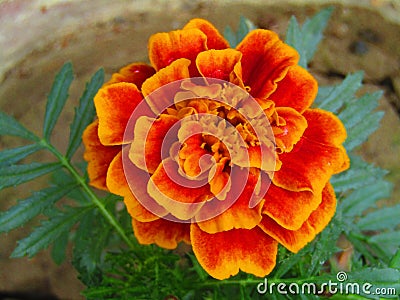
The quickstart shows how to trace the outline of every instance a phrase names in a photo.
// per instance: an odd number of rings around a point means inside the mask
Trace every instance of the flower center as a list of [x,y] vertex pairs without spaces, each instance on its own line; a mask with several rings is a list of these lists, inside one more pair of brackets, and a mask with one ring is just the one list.
[[195,85],[189,81],[182,81],[181,90],[175,94],[173,105],[167,109],[166,113],[178,117],[182,123],[178,133],[180,147],[179,154],[176,159],[184,173],[189,176],[199,176],[206,168],[199,163],[202,155],[209,155],[208,162],[212,156],[214,163],[221,164],[224,171],[229,173],[229,168],[234,164],[241,167],[251,167],[248,151],[250,147],[262,147],[267,148],[274,152],[275,146],[273,133],[269,124],[270,116],[266,115],[260,105],[243,90],[238,87],[224,84],[213,84],[206,86]]

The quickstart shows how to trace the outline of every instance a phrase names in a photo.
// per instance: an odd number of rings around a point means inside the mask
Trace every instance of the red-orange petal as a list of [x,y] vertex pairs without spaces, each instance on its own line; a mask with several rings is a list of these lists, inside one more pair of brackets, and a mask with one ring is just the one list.
[[183,241],[190,244],[190,224],[184,223],[180,223],[169,221],[164,219],[160,219],[150,222],[140,222],[132,218],[132,223],[133,229],[135,236],[140,243],[146,245],[155,244],[163,248],[170,249],[176,248],[179,242]]
[[109,81],[104,84],[104,86],[120,82],[127,82],[135,84],[140,91],[142,85],[145,80],[155,74],[155,70],[152,66],[142,63],[133,63],[122,68],[116,73],[114,73]]
[[158,166],[162,162],[161,152],[164,139],[169,129],[178,121],[178,117],[162,114],[156,120],[143,116],[138,119],[135,125],[134,134],[134,139],[129,150],[129,158],[137,167],[150,173],[154,173]]
[[286,248],[295,253],[302,249],[305,245],[314,239],[316,235],[322,231],[331,220],[336,210],[336,199],[334,191],[329,182],[323,190],[322,197],[322,201],[320,205],[310,216],[306,222],[302,225],[300,229],[293,231],[284,228],[277,223],[272,219],[266,216],[263,219],[259,226],[265,232],[271,236]]
[[84,158],[88,163],[88,167],[87,168],[90,184],[91,185],[99,189],[108,190],[106,184],[106,177],[107,171],[111,162],[114,158],[121,150],[121,146],[106,146],[102,145],[99,139],[98,134],[98,120],[96,120],[88,126],[85,130],[82,137],[83,143],[85,147]]
[[298,65],[290,66],[285,77],[277,84],[277,89],[268,97],[275,102],[276,107],[291,107],[298,111],[298,112],[303,113],[313,102],[317,94],[318,88],[318,83],[310,73],[306,70]]
[[273,126],[278,129],[280,133],[275,135],[276,146],[280,152],[290,152],[303,135],[304,132],[307,127],[307,121],[302,115],[292,108],[288,107],[277,107],[276,110],[280,118],[283,118],[285,121],[285,125],[281,126]]
[[296,144],[292,152],[288,153],[283,153],[279,157],[282,162],[282,166],[280,170],[274,174],[273,183],[278,186],[291,191],[311,191],[319,194],[332,175],[346,166],[348,161],[348,157],[340,143],[344,141],[346,134],[343,124],[331,113],[316,109],[306,111],[303,115],[307,120],[308,126],[300,142]]
[[101,143],[108,146],[115,145],[120,145],[128,141],[124,141],[124,135],[127,124],[132,113],[136,107],[143,99],[142,95],[135,85],[131,83],[122,82],[103,87],[98,92],[94,98],[94,102],[99,120],[99,126],[98,133]]
[[192,218],[201,208],[204,204],[206,200],[212,197],[210,190],[209,184],[207,183],[199,187],[193,187],[194,182],[181,176],[178,171],[178,164],[170,159],[165,159],[159,166],[152,176],[148,183],[147,190],[149,194],[159,205],[163,206],[166,210],[179,219],[184,220]]
[[307,138],[319,143],[329,145],[340,146],[345,140],[347,136],[346,130],[343,124],[337,116],[330,112],[319,109],[308,109],[302,114],[306,118],[309,125],[305,133],[305,135]]
[[[122,159],[122,151],[120,151],[117,156],[115,156],[108,169],[107,175],[107,179],[106,183],[108,188],[111,193],[124,197],[124,202],[127,208],[128,213],[134,218],[139,221],[145,222],[152,221],[158,219],[160,215],[164,216],[168,213],[163,208],[158,205],[147,196],[145,201],[151,201],[152,212],[146,209],[135,197],[132,193],[128,184],[125,174]],[[158,214],[156,216],[153,212]],[[145,199],[140,199],[143,201]]]
[[229,44],[213,25],[209,22],[203,19],[196,18],[191,20],[185,25],[183,29],[185,30],[190,29],[198,29],[202,31],[207,37],[207,49],[224,49],[229,48]]
[[262,211],[262,213],[268,216],[284,228],[291,230],[296,230],[300,228],[304,222],[308,219],[310,215],[320,204],[322,200],[321,193],[315,194],[309,191],[295,192],[289,191],[278,187],[273,184],[271,184],[266,195],[264,196],[265,202]]
[[299,55],[295,49],[286,44],[281,41],[276,33],[268,30],[258,29],[250,32],[236,48],[243,54],[242,60],[243,80],[245,85],[251,87],[250,94],[254,97],[265,99],[275,91],[277,87],[277,82],[281,81],[287,74],[289,67],[296,65],[299,59]]
[[[179,89],[180,85],[176,86],[171,83],[178,81],[182,79],[189,78],[189,66],[191,63],[189,59],[181,58],[171,63],[171,64],[157,72],[156,74],[149,78],[143,83],[142,88],[142,92],[145,99],[149,106],[156,115],[158,115],[162,112],[168,107],[175,103],[173,101],[176,92]],[[150,94],[155,91],[161,87],[170,83],[169,88],[157,92],[152,95]]]
[[208,233],[212,234],[233,229],[251,229],[258,225],[262,218],[261,211],[263,204],[263,200],[254,207],[251,207],[251,201],[253,193],[256,188],[257,183],[259,179],[259,172],[249,172],[246,184],[242,192],[237,190],[238,184],[234,181],[243,178],[233,178],[231,189],[228,193],[226,199],[222,201],[216,200],[207,203],[196,218],[202,219],[207,214],[212,214],[213,212],[218,210],[218,206],[224,204],[224,201],[229,201],[230,204],[234,199],[238,199],[229,208],[220,214],[208,220],[196,223],[202,230]]
[[197,68],[202,76],[206,77],[215,78],[231,82],[240,86],[244,86],[241,78],[242,74],[242,70],[240,60],[242,56],[241,52],[234,49],[225,49],[223,50],[211,50],[202,52],[197,56],[196,60],[196,64]]
[[249,230],[245,229],[235,229],[213,234],[209,234],[201,230],[197,224],[192,224],[190,234],[193,251],[200,264],[208,274],[217,279],[222,280],[237,274],[241,270],[259,277],[263,277],[269,274],[273,269],[276,263],[277,247],[277,242],[265,233],[258,227]]
[[207,50],[206,42],[208,37],[199,29],[193,28],[194,29],[177,30],[166,33],[157,33],[151,36],[149,40],[149,58],[151,63],[157,71],[168,66],[177,59],[186,58],[194,63],[196,56],[201,52]]

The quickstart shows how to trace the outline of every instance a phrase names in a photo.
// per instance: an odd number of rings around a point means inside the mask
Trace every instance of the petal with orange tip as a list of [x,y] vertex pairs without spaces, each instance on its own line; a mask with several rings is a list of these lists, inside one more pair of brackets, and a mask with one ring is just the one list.
[[276,132],[275,137],[276,146],[279,152],[290,152],[303,135],[304,132],[307,127],[307,121],[302,115],[292,108],[288,107],[279,107],[275,109],[279,116],[279,117],[285,120],[285,124],[281,126],[273,126],[273,130]]
[[[176,93],[179,89],[181,84],[178,80],[189,78],[189,66],[191,63],[189,59],[182,58],[173,62],[166,67],[160,70],[154,75],[145,81],[142,86],[142,92],[148,105],[157,116],[174,103],[173,99]],[[168,83],[168,87],[163,89],[157,90],[161,87],[167,85]]]
[[347,136],[346,130],[343,124],[337,116],[330,112],[324,110],[318,109],[308,109],[302,114],[306,118],[309,125],[304,135],[309,139],[318,142],[322,144],[330,145],[339,146],[344,142]]
[[263,231],[272,237],[290,251],[296,253],[304,247],[308,243],[314,239],[316,235],[322,231],[325,228],[332,218],[336,209],[336,197],[332,186],[328,183],[323,190],[322,195],[322,202],[318,207],[303,224],[300,229],[292,231],[284,228],[277,223],[272,219],[266,216],[263,219],[259,226]]
[[[245,185],[242,191],[240,190],[241,184],[234,181],[246,178],[245,171],[239,171],[239,174],[235,174],[236,179],[231,176],[232,184],[231,188],[228,192],[226,197],[223,201],[215,200],[208,202],[196,216],[197,220],[204,220],[202,221],[197,223],[202,230],[208,233],[212,234],[233,229],[251,229],[258,225],[262,218],[261,212],[263,201],[259,202],[253,208],[252,201],[253,194],[256,189],[257,184],[259,180],[259,172],[249,172],[247,178]],[[233,203],[231,206],[220,214],[210,219],[204,221],[207,214],[213,215],[221,210],[218,206],[224,206],[226,203]]]
[[162,206],[175,217],[182,220],[187,220],[193,217],[198,212],[208,199],[212,197],[207,179],[203,182],[199,182],[185,178],[178,171],[179,165],[171,159],[165,159],[159,166],[152,176],[148,183],[147,188],[148,193],[158,204]]
[[201,52],[207,50],[206,41],[207,43],[207,37],[200,29],[192,28],[194,29],[177,30],[169,32],[155,34],[150,37],[148,46],[149,50],[149,58],[151,63],[157,71],[168,66],[173,62],[181,58],[185,58],[194,63],[196,56]]
[[[134,218],[139,221],[147,222],[159,219],[159,216],[164,216],[167,214],[166,210],[153,201],[154,200],[147,195],[141,194],[140,197],[141,201],[145,201],[149,208],[151,205],[151,212],[142,205],[136,198],[133,194],[131,190],[127,181],[122,160],[123,153],[121,150],[111,163],[107,173],[107,186],[110,192],[120,196],[124,197],[124,202],[127,208],[128,213]],[[136,178],[137,180],[141,180],[146,178],[146,176],[141,176],[141,178]],[[135,166],[130,166],[128,167],[132,168]],[[137,190],[136,193],[140,193]],[[145,184],[143,182],[143,187]]]
[[190,244],[190,224],[184,223],[180,223],[169,221],[164,219],[160,219],[150,222],[140,222],[132,218],[132,224],[134,233],[139,243],[144,245],[155,244],[163,248],[168,249],[175,249],[179,242],[183,241],[186,243]]
[[[165,143],[164,139],[167,133],[170,129],[178,120],[175,116],[165,114],[161,114],[157,119],[150,118],[143,116],[136,121],[134,132],[134,139],[129,149],[129,158],[137,167],[150,173],[153,174],[162,160],[162,156],[161,154],[163,143]],[[172,143],[172,140],[167,142]]]
[[102,144],[107,146],[116,145],[120,145],[129,141],[124,141],[124,135],[126,127],[132,113],[137,106],[143,99],[142,95],[135,85],[131,83],[122,82],[106,86],[100,89],[94,98],[94,101],[99,121],[98,135]]
[[121,146],[106,146],[102,145],[99,139],[98,134],[98,120],[96,120],[88,126],[85,130],[82,137],[83,143],[85,147],[84,158],[88,163],[88,167],[87,168],[90,184],[91,185],[99,189],[108,190],[106,184],[106,177],[107,171],[111,162],[114,158],[121,150]]
[[309,191],[295,192],[289,191],[278,187],[273,184],[271,184],[264,198],[265,202],[263,206],[262,213],[268,216],[284,228],[291,230],[296,230],[300,228],[304,222],[308,219],[310,215],[320,204],[322,200],[321,193],[315,194]]
[[213,234],[209,234],[201,230],[197,224],[192,224],[190,234],[193,251],[201,266],[213,277],[220,280],[225,279],[237,274],[241,270],[259,277],[263,277],[267,275],[272,271],[276,264],[277,246],[277,242],[265,233],[258,227],[249,230],[245,229],[235,229]]
[[196,18],[191,20],[185,25],[183,29],[185,30],[190,29],[198,29],[202,31],[207,37],[207,49],[224,49],[229,48],[229,44],[214,26],[209,22],[203,19]]
[[243,81],[245,85],[250,87],[250,94],[254,97],[265,99],[275,91],[277,87],[277,83],[285,77],[290,67],[297,64],[299,56],[296,50],[281,41],[276,33],[268,30],[258,29],[250,32],[235,49],[241,51],[243,55],[241,62],[243,71]]
[[306,118],[308,125],[301,140],[296,144],[291,152],[279,155],[282,165],[281,169],[277,172],[275,172],[273,180],[274,184],[282,188],[292,191],[311,191],[315,193],[320,193],[325,185],[333,174],[339,170],[343,170],[348,164],[348,157],[341,144],[347,135],[344,127],[340,120],[331,113],[317,109],[309,109],[302,115]]
[[146,79],[154,75],[155,71],[153,67],[143,63],[134,63],[121,68],[118,72],[113,74],[110,80],[104,84],[104,86],[120,82],[127,82],[135,84],[138,88],[140,90],[143,83]]
[[317,94],[318,88],[318,83],[310,73],[305,69],[297,65],[289,67],[287,74],[282,80],[278,82],[276,90],[268,97],[275,102],[276,107],[289,107],[293,108],[302,114],[312,104]]
[[[240,61],[242,54],[238,51],[234,49],[226,49],[222,50],[210,50],[199,53],[196,59],[196,65],[201,75],[205,77],[215,78],[227,81],[231,78],[241,76],[241,68]],[[239,74],[235,74],[235,66]],[[242,78],[237,78],[240,80]]]

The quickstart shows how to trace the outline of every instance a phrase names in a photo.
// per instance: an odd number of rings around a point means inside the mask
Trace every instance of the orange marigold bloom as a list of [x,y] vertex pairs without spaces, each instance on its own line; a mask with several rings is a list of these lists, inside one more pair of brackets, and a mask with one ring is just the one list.
[[[275,266],[278,243],[296,253],[313,239],[329,223],[335,212],[337,198],[329,181],[332,176],[349,168],[349,159],[342,144],[346,137],[345,127],[331,112],[309,108],[317,94],[317,82],[308,71],[298,65],[299,55],[293,48],[282,42],[274,31],[252,30],[234,50],[209,21],[194,18],[181,30],[155,34],[150,38],[148,48],[151,65],[135,63],[123,68],[100,89],[94,100],[98,118],[84,132],[83,138],[90,182],[94,186],[122,196],[132,220],[133,232],[141,244],[154,244],[173,250],[181,240],[192,245],[193,251],[202,267],[214,278],[224,279],[236,274],[241,270],[261,277],[270,273]],[[268,123],[268,127],[259,122],[257,108]],[[163,87],[172,85],[175,94],[164,93]],[[206,78],[204,86],[192,80],[199,77]],[[240,188],[233,176],[244,179]],[[141,115],[131,121],[139,106]],[[183,177],[184,181],[175,181],[176,177]],[[260,199],[253,200],[255,195],[261,195]],[[216,99],[230,99],[226,103]]]

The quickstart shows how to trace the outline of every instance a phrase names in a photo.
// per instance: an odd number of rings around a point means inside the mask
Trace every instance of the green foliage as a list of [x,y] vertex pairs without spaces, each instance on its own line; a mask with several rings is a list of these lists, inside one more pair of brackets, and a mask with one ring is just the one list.
[[85,91],[80,99],[79,106],[75,110],[75,116],[73,121],[71,125],[70,135],[68,148],[65,156],[69,159],[71,158],[80,145],[82,141],[82,134],[84,130],[92,121],[95,115],[95,111],[93,99],[95,95],[104,82],[104,71],[105,70],[101,69],[95,73],[91,80],[86,86]]
[[34,141],[38,141],[38,138],[21,124],[12,117],[8,115],[3,112],[0,112],[0,135],[4,135],[20,137],[25,139]]
[[[0,112],[0,135],[10,135],[34,141],[36,143],[0,151],[0,190],[9,187],[19,185],[50,173],[54,175],[52,185],[35,192],[29,197],[19,201],[8,210],[0,213],[0,232],[7,232],[25,224],[39,216],[42,220],[39,226],[34,228],[28,236],[19,241],[11,257],[34,256],[39,251],[53,245],[51,254],[56,263],[61,263],[65,258],[66,249],[70,236],[75,236],[74,232],[77,223],[83,223],[77,228],[81,235],[76,239],[75,261],[85,256],[91,265],[100,263],[100,254],[108,242],[108,238],[101,238],[112,232],[122,235],[119,242],[124,241],[132,248],[132,243],[114,217],[114,207],[118,198],[111,196],[101,199],[88,187],[86,173],[81,174],[82,164],[74,165],[69,161],[80,145],[82,133],[86,126],[92,121],[94,114],[93,97],[103,83],[104,77],[104,70],[99,70],[87,85],[75,114],[71,127],[70,137],[66,156],[63,155],[49,143],[53,129],[66,103],[68,96],[68,90],[73,80],[72,65],[67,62],[56,76],[47,101],[42,138],[29,131],[12,117]],[[23,164],[18,163],[23,159],[29,160],[29,155],[39,150],[45,150],[53,154],[57,162],[27,162]],[[68,201],[68,205],[61,209],[56,208],[60,200]],[[91,216],[94,224],[89,224],[87,220]],[[82,229],[87,226],[86,236]],[[67,195],[69,200],[63,200]]]
[[66,63],[57,75],[54,82],[50,93],[48,97],[47,102],[45,113],[44,123],[43,130],[43,135],[46,140],[49,140],[53,129],[68,98],[68,91],[73,79],[73,71],[71,63]]
[[36,163],[34,162],[29,164],[23,165],[16,165],[6,166],[1,168],[0,181],[0,190],[1,190],[7,187],[14,186],[30,181],[36,178],[49,173],[58,169],[62,166],[58,163]]
[[256,27],[249,19],[248,19],[242,16],[241,15],[240,19],[237,32],[235,33],[230,26],[227,26],[224,31],[224,36],[225,38],[229,43],[232,48],[235,48],[243,39],[249,32],[257,28]]
[[36,144],[32,144],[15,148],[11,149],[7,149],[0,152],[0,167],[7,166],[9,166],[18,162],[31,154],[32,154],[43,148],[40,144],[34,143]]
[[317,14],[312,18],[305,21],[302,27],[300,27],[295,17],[293,15],[290,20],[286,35],[286,39],[285,42],[295,48],[300,54],[300,58],[299,65],[305,68],[307,68],[308,63],[311,61],[317,49],[319,44],[323,37],[323,32],[326,27],[331,14],[332,14],[333,8],[326,8]]
[[56,240],[63,234],[70,231],[71,228],[81,219],[83,215],[89,211],[93,207],[87,206],[89,207],[79,207],[75,208],[69,207],[63,211],[59,211],[56,215],[43,222],[40,226],[35,228],[30,235],[18,242],[18,245],[10,257],[34,256],[39,251],[47,247]]
[[55,186],[44,189],[37,192],[34,192],[32,196],[18,202],[15,206],[11,207],[8,211],[0,213],[0,232],[7,232],[20,226],[21,226],[43,212],[46,208],[51,207],[54,203],[60,199],[73,189],[77,187],[77,183],[73,183],[62,186]]

